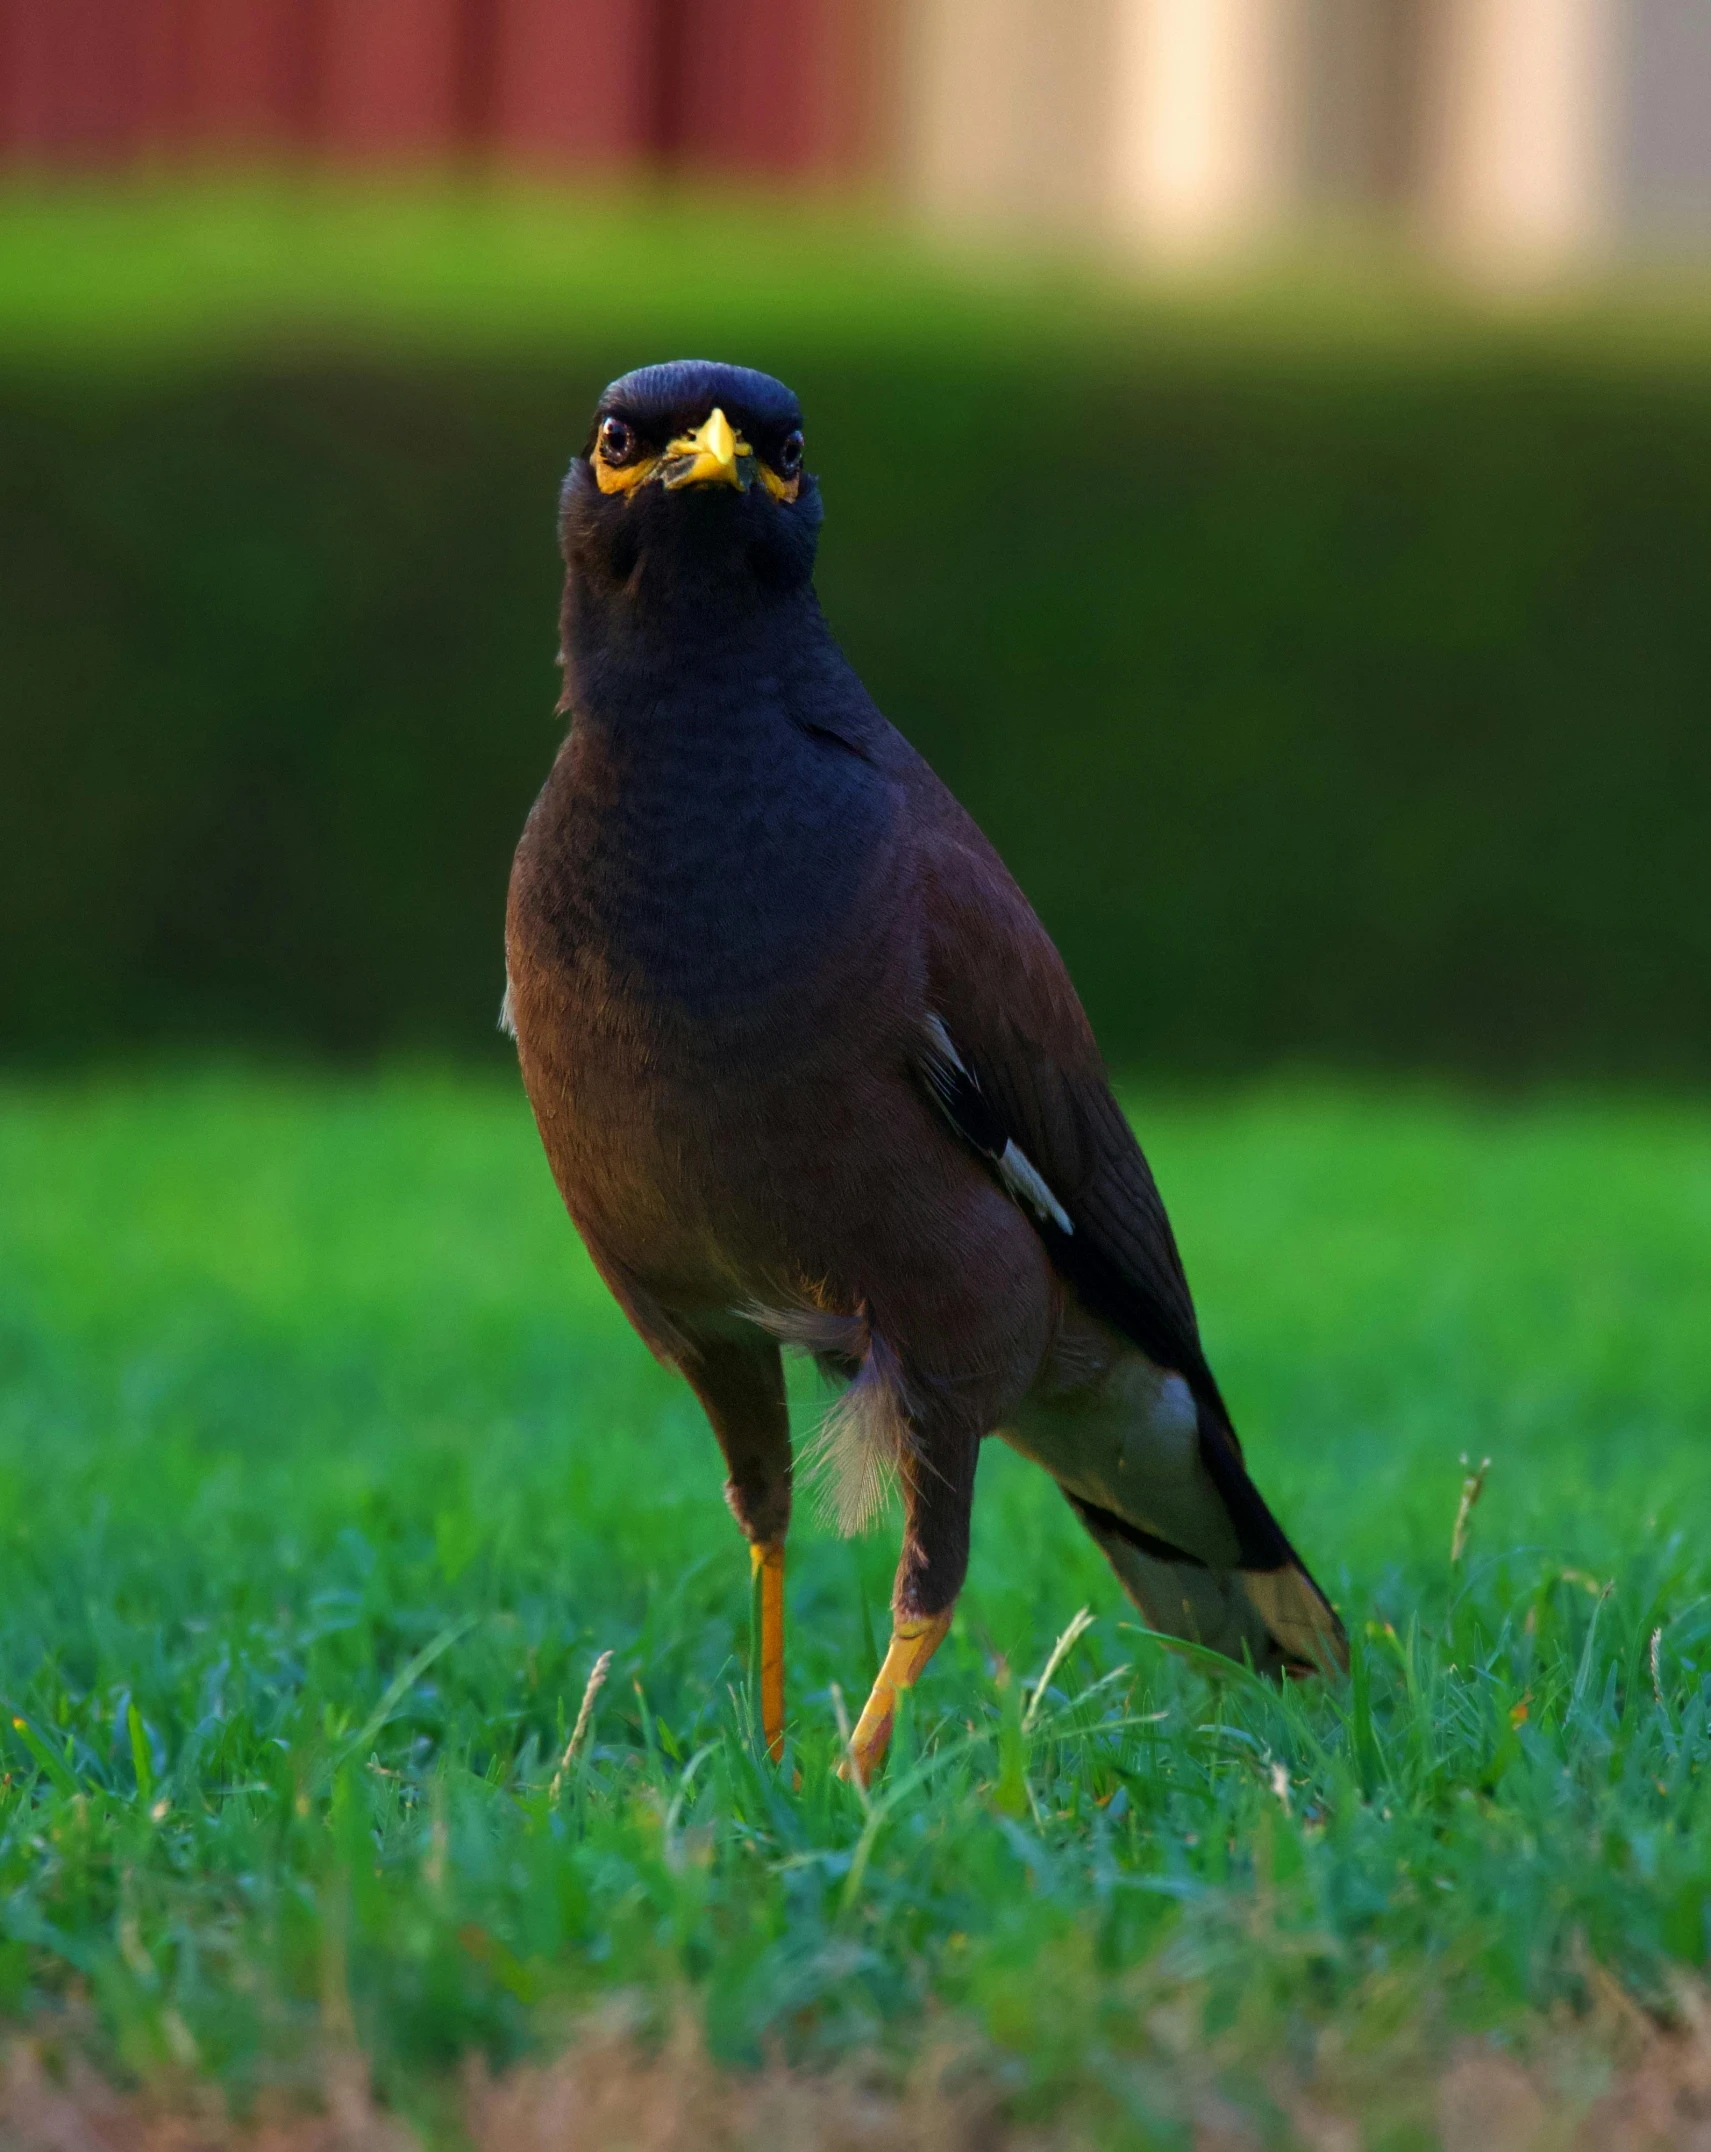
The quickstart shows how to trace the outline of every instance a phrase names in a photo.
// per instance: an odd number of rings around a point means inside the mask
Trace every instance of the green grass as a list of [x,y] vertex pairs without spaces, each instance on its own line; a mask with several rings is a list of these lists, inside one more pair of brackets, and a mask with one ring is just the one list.
[[15,177],[0,183],[0,349],[8,357],[133,366],[233,352],[418,338],[466,354],[556,351],[622,334],[650,357],[686,333],[762,356],[772,339],[848,350],[967,351],[983,341],[1085,350],[1090,339],[1124,355],[1186,339],[1198,357],[1209,335],[1236,361],[1407,353],[1455,361],[1498,344],[1569,339],[1579,349],[1702,369],[1711,327],[1711,282],[1698,270],[1634,271],[1497,304],[1397,248],[1321,243],[1192,277],[1145,275],[1133,258],[1020,236],[944,238],[882,201],[754,189],[401,181],[361,184],[278,178],[35,185]]
[[[1139,1116],[1183,1240],[1214,1356],[1264,1483],[1350,1622],[1354,1681],[1271,1694],[1237,1673],[1216,1681],[1146,1638],[1047,1481],[995,1444],[982,1464],[971,1583],[871,1810],[835,1778],[835,1685],[859,1701],[882,1624],[896,1525],[847,1546],[801,1516],[789,1580],[792,1747],[782,1775],[757,1760],[746,1703],[746,1563],[720,1501],[717,1453],[686,1393],[645,1358],[579,1253],[514,1086],[402,1074],[371,1083],[204,1074],[9,1090],[0,1106],[0,1688],[7,1717],[0,1811],[0,2008],[15,2016],[78,1998],[119,2066],[211,2071],[240,2094],[354,2025],[390,2095],[417,2105],[472,2046],[500,2060],[561,2037],[568,2016],[618,1995],[659,2026],[687,2003],[722,2058],[822,2061],[873,2042],[901,2059],[956,2027],[1004,2059],[1017,2112],[1078,2116],[1116,2142],[1175,2143],[1172,2041],[1215,2051],[1233,2096],[1264,2108],[1263,2073],[1326,2031],[1385,2071],[1464,2028],[1519,2037],[1611,1976],[1648,2008],[1706,1954],[1711,1887],[1711,1493],[1702,1450],[1711,1414],[1711,1115],[1683,1106],[1562,1101],[1508,1109],[1421,1095],[1289,1091],[1145,1101]],[[587,1751],[551,1786],[592,1659],[616,1653]],[[1448,1561],[1464,1453],[1493,1460],[1462,1564]],[[1029,1684],[1084,1603],[1097,1619],[1038,1700]]]

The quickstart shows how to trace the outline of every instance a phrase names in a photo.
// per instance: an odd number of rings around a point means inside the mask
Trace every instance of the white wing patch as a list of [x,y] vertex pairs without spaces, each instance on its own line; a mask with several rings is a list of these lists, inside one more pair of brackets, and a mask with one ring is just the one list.
[[518,1038],[514,1014],[511,984],[508,975],[497,1020],[497,1026],[500,1031],[514,1041]]
[[1075,1231],[1071,1219],[1040,1172],[1014,1139],[1006,1137],[976,1078],[958,1052],[941,1017],[930,1011],[924,1021],[929,1046],[925,1070],[937,1105],[970,1145],[990,1162],[1007,1194],[1033,1212],[1041,1223],[1050,1223],[1067,1236]]
[[959,1074],[966,1076],[968,1072],[954,1044],[942,1019],[937,1013],[929,1012],[925,1020],[925,1028],[934,1047],[940,1057]]
[[999,1178],[1006,1189],[1015,1199],[1031,1208],[1041,1220],[1051,1222],[1067,1235],[1073,1234],[1073,1223],[1043,1178],[1013,1138],[1007,1144],[997,1163]]

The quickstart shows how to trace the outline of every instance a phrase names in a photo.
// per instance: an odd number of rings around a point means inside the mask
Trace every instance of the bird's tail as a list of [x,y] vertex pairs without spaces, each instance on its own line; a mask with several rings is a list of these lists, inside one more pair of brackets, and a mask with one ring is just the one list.
[[1149,1627],[1163,1635],[1202,1645],[1271,1677],[1347,1670],[1347,1644],[1343,1626],[1306,1568],[1293,1556],[1274,1569],[1215,1566],[1065,1489],[1069,1499]]
[[1194,1383],[1131,1354],[1083,1394],[1080,1404],[1041,1404],[1023,1414],[1006,1438],[1051,1471],[1150,1627],[1274,1674],[1326,1671],[1347,1667],[1347,1645],[1342,1625],[1255,1487],[1210,1378]]

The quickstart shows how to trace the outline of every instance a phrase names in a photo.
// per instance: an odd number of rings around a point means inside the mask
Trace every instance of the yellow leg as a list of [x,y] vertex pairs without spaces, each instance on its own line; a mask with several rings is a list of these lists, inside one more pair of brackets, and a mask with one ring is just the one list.
[[784,1743],[784,1676],[783,1595],[785,1550],[782,1543],[751,1543],[751,1572],[753,1587],[755,1648],[758,1658],[758,1680],[763,1732],[772,1762],[781,1761]]
[[871,1780],[888,1747],[899,1692],[912,1687],[951,1627],[951,1610],[938,1615],[895,1620],[888,1652],[851,1739],[851,1754],[843,1774],[852,1767],[865,1787]]

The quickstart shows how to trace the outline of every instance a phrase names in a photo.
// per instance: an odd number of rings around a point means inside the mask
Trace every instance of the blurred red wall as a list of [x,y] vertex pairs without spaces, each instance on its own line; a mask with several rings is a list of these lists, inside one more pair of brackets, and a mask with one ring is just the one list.
[[643,166],[777,174],[850,173],[868,161],[873,142],[871,58],[887,0],[0,0],[0,166],[44,170],[238,160],[403,166],[478,159],[526,168]]

